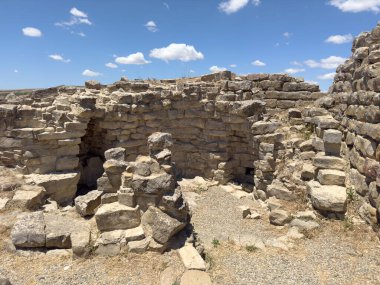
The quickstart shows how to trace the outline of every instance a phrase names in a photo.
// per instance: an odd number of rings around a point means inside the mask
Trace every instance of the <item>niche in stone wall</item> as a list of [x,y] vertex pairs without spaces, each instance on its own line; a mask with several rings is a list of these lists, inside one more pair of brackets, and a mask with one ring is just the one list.
[[77,195],[81,195],[85,194],[89,191],[93,190],[97,188],[97,179],[102,176],[104,171],[103,164],[105,159],[104,156],[104,131],[100,128],[98,119],[91,119],[88,124],[85,135],[81,139],[79,158],[80,179],[78,183],[78,188]]

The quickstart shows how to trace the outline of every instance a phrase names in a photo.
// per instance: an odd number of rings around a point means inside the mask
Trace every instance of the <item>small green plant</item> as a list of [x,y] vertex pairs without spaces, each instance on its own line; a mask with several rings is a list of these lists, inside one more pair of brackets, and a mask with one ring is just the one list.
[[358,200],[358,196],[356,192],[352,187],[348,187],[346,191],[347,195],[347,199],[349,203],[353,202]]
[[177,279],[172,285],[180,285],[180,283]]
[[343,226],[345,230],[350,230],[351,232],[354,228],[354,224],[353,219],[352,217],[348,217],[348,216],[344,218],[343,222]]
[[248,245],[244,248],[249,252],[253,252],[257,250],[258,248],[256,246],[252,245]]
[[220,245],[220,241],[219,240],[214,238],[212,242],[213,247],[215,248],[219,246]]
[[307,125],[303,130],[302,128],[302,132],[304,136],[305,141],[306,140],[309,140],[310,139],[312,134],[313,134],[313,129],[311,125]]

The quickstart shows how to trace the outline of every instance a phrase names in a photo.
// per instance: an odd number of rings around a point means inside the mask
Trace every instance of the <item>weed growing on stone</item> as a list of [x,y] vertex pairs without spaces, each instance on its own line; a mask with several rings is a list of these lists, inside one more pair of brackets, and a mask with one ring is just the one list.
[[347,199],[349,203],[353,202],[358,200],[358,196],[356,192],[352,187],[348,187],[346,191],[347,193]]

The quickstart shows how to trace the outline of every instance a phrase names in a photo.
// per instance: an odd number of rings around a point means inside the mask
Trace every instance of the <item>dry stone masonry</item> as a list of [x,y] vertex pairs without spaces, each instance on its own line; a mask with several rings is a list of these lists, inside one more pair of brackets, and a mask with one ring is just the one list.
[[[202,256],[204,248],[192,233],[190,209],[194,205],[178,183],[180,179],[200,176],[216,184],[236,197],[250,197],[262,203],[268,210],[269,223],[276,226],[290,226],[287,238],[304,236],[297,230],[311,230],[320,226],[316,221],[318,216],[344,220],[351,202],[358,199],[360,206],[359,215],[377,230],[380,208],[380,74],[380,24],[372,32],[360,34],[354,41],[351,58],[338,68],[333,85],[328,93],[321,93],[318,86],[284,74],[252,74],[239,76],[227,71],[194,78],[171,80],[130,80],[123,78],[111,85],[103,85],[95,81],[87,81],[84,87],[70,87],[64,86],[40,90],[0,91],[0,166],[17,171],[14,181],[4,177],[1,188],[0,212],[16,208],[22,211],[11,231],[12,242],[18,248],[72,249],[74,256],[87,256],[92,253],[103,255],[116,255],[126,251],[140,253],[147,251],[163,252],[170,248],[179,248],[178,253],[188,272],[182,279],[191,281],[193,273],[209,280],[203,273],[208,268]],[[236,208],[244,219],[261,219],[262,215],[246,205]],[[308,209],[291,214],[285,203],[305,204]],[[272,242],[274,247],[287,248],[280,239]]]

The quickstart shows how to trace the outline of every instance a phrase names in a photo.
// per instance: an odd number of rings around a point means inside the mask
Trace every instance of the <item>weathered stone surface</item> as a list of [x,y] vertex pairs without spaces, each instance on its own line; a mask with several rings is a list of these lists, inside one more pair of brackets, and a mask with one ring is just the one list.
[[11,237],[13,244],[17,247],[24,247],[28,248],[37,247],[44,247],[46,243],[45,234],[45,224],[44,217],[42,212],[34,212],[32,213],[27,213],[20,216],[14,225],[11,232]]
[[363,196],[364,196],[368,193],[369,189],[368,185],[366,181],[366,177],[363,175],[359,173],[359,171],[353,168],[351,169],[350,170],[349,174],[347,177],[347,185],[348,187],[352,187],[358,193]]
[[184,265],[187,270],[198,270],[205,271],[206,269],[206,264],[205,262],[199,254],[197,250],[190,244],[185,244],[184,246],[177,250],[178,253]]
[[168,133],[163,133],[157,132],[152,134],[152,135],[148,137],[148,146],[151,153],[154,154],[164,149],[170,149],[173,144],[172,135]]
[[29,185],[24,185],[16,191],[12,199],[12,204],[19,207],[24,208],[31,210],[35,210],[39,208],[44,203],[46,192],[44,188],[39,186]]
[[164,213],[160,209],[151,206],[142,216],[142,225],[144,230],[147,235],[153,237],[158,243],[164,244],[168,242],[170,238],[174,235],[179,231],[184,228],[185,224],[171,217]]
[[344,186],[345,184],[346,177],[345,172],[337,170],[331,169],[321,169],[318,171],[318,175],[317,177],[320,184],[325,185],[335,185]]
[[72,227],[71,229],[72,222],[70,218],[56,214],[44,214],[45,223],[46,243],[46,248],[71,248],[71,235]]
[[269,215],[269,220],[271,224],[279,226],[282,226],[291,221],[291,218],[288,213],[284,210],[278,209],[274,209],[276,210],[272,210]]
[[134,208],[128,207],[117,202],[114,203],[106,204],[100,206],[97,211],[95,215],[97,226],[100,231],[107,231],[121,229],[128,229],[137,227],[140,223],[141,218],[139,208],[138,206]]
[[32,183],[44,187],[48,196],[59,203],[67,203],[73,199],[77,190],[77,185],[80,176],[79,173],[73,172],[75,173],[71,173],[41,174],[32,174],[26,176],[26,182],[31,184]]
[[146,252],[147,249],[149,245],[150,241],[149,237],[144,239],[135,241],[132,241],[127,244],[128,248],[128,251],[134,253],[142,253]]
[[210,278],[208,274],[202,271],[196,270],[187,270],[183,275],[181,278],[180,285],[212,285],[212,283]]
[[304,180],[310,180],[314,179],[315,173],[315,168],[312,164],[308,163],[304,163],[306,164],[303,164],[301,174],[301,178]]
[[345,213],[347,208],[347,201],[346,188],[340,186],[332,185],[322,185],[314,181],[312,181],[307,184],[310,197],[313,207],[321,211],[326,212],[341,213]]
[[322,154],[317,154],[315,158],[313,160],[313,165],[318,168],[327,169],[333,169],[340,170],[344,171],[346,168],[348,164],[344,159],[336,157],[328,156],[326,156]]
[[106,160],[112,160],[110,159],[124,161],[125,159],[125,149],[120,147],[118,148],[112,148],[107,150],[104,155]]
[[276,180],[272,182],[272,184],[268,186],[267,191],[268,195],[276,197],[276,198],[281,200],[292,201],[296,199],[296,194],[286,188],[282,183]]
[[78,213],[82,216],[89,216],[95,214],[95,212],[97,208],[101,203],[101,199],[102,193],[101,191],[93,190],[95,191],[91,191],[84,195],[76,197],[75,200],[75,206]]
[[133,175],[132,181],[130,186],[135,193],[148,194],[163,194],[170,191],[174,190],[175,182],[173,176],[169,174],[165,173],[154,173],[149,176],[145,177],[140,175]]
[[4,277],[1,277],[0,275],[0,285],[11,285],[11,283],[9,279]]

